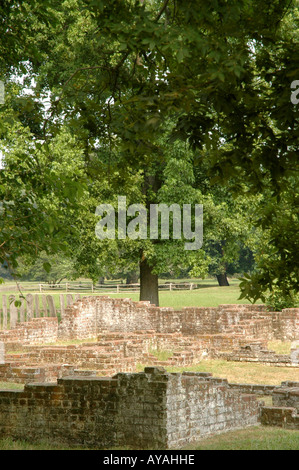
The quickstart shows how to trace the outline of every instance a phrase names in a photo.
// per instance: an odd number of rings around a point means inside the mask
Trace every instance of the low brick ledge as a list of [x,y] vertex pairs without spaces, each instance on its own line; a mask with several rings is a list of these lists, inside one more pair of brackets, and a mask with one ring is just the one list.
[[297,412],[296,408],[290,407],[276,407],[278,406],[266,407],[265,406],[260,408],[260,419],[261,425],[267,426],[271,426],[280,427],[286,429],[299,430],[299,416]]

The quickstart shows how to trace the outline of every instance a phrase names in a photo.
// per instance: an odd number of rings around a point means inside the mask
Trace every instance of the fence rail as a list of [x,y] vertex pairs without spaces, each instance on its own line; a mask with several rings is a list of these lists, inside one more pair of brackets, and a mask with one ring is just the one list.
[[[111,294],[113,293],[132,292],[138,292],[140,288],[140,284],[120,284],[122,283],[97,284],[95,285],[91,283],[84,282],[80,283],[69,283],[51,284],[53,285],[45,284],[39,284],[39,292],[48,291],[53,291],[76,292],[82,291],[89,292],[107,293]],[[199,288],[199,284],[195,283],[189,283],[185,282],[177,283],[168,282],[163,284],[159,284],[159,290],[193,290]]]
[[[35,284],[35,294],[28,293],[21,299],[18,295],[10,294],[2,294],[2,306],[0,302],[0,330],[14,328],[18,322],[28,321],[33,318],[48,317],[58,317],[59,320],[63,315],[65,307],[70,305],[81,296],[80,292],[106,294],[130,293],[139,292],[140,284],[116,284],[114,283],[93,285],[92,283],[85,282],[77,283],[73,282],[54,285],[44,284]],[[195,283],[187,283],[185,282],[177,283],[168,282],[163,284],[159,284],[159,290],[167,291],[182,290],[191,290],[199,288],[199,285]],[[22,284],[21,288],[24,293],[27,286]],[[16,299],[20,301],[21,305],[15,306]],[[39,289],[40,294],[36,293]]]

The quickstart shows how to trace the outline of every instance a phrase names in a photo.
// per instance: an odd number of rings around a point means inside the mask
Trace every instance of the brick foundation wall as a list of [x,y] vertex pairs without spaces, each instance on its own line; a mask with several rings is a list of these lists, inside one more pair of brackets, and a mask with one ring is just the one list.
[[299,415],[295,408],[279,407],[262,407],[261,412],[260,420],[262,425],[267,426],[272,426],[281,427],[286,429],[299,430]]
[[299,413],[299,385],[298,383],[297,387],[285,387],[277,388],[277,389],[273,391],[273,404],[274,406],[283,407],[292,407],[296,409]]
[[282,382],[280,387],[275,387],[272,392],[272,407],[262,407],[260,413],[260,420],[262,425],[276,426],[288,429],[297,430],[299,431],[299,382],[285,381],[287,382]]
[[[200,307],[186,308],[176,311],[171,308],[161,308],[153,306],[146,302],[134,302],[129,299],[113,299],[103,296],[90,296],[78,300],[72,305],[66,308],[61,322],[58,324],[57,318],[36,318],[24,323],[17,324],[15,328],[7,331],[0,331],[0,340],[7,343],[38,344],[58,341],[56,340],[96,338],[102,331],[119,332],[130,332],[144,330],[151,330],[157,333],[168,334],[178,333],[187,336],[211,336],[208,341],[222,344],[221,348],[226,350],[229,346],[230,338],[234,338],[235,343],[233,347],[237,346],[238,337],[244,337],[248,340],[258,338],[267,341],[274,339],[289,340],[299,339],[299,309],[285,309],[281,312],[266,312],[264,305],[223,305],[213,308]],[[223,346],[226,340],[228,346]]]
[[7,343],[30,344],[37,344],[48,343],[57,341],[58,333],[58,322],[57,318],[51,317],[44,318],[34,318],[29,321],[25,322],[17,323],[15,327],[9,330],[0,331],[0,341]]
[[0,365],[5,363],[5,343],[2,341],[0,341]]
[[180,333],[184,335],[208,335],[225,334],[244,335],[248,338],[262,338],[266,340],[279,339],[286,340],[299,339],[299,309],[285,309],[281,312],[267,312],[264,305],[221,305],[217,307],[188,307],[178,311],[171,308],[161,308],[153,306],[146,302],[134,302],[129,299],[112,299],[102,296],[94,296],[80,299],[71,306],[67,307],[58,332],[59,338],[88,338],[97,336],[102,330],[119,331],[153,330],[159,333]]
[[220,355],[229,361],[242,362],[256,362],[265,364],[278,366],[285,367],[299,367],[297,359],[297,354],[290,355],[282,354],[277,354],[273,351],[269,350],[260,342],[256,342],[256,344],[250,344],[249,343],[245,346],[241,346],[240,350],[235,350],[229,353]]
[[[241,336],[232,337],[228,335],[184,336],[179,333],[164,334],[146,330],[128,333],[122,332],[104,332],[99,335],[96,342],[87,342],[79,344],[69,345],[42,346],[38,345],[22,345],[22,352],[6,354],[6,364],[0,367],[0,381],[14,381],[23,383],[44,381],[49,382],[55,380],[55,370],[57,379],[61,377],[61,368],[72,367],[82,372],[82,370],[94,372],[98,375],[112,375],[118,372],[135,372],[138,363],[160,366],[189,366],[199,362],[208,355],[212,357],[219,357],[218,348],[229,349],[234,345],[242,345],[246,340]],[[154,354],[159,351],[169,351],[168,359],[161,360]]]
[[176,448],[199,437],[213,433],[257,424],[259,412],[258,404],[253,396],[244,395],[230,390],[225,382],[208,380],[198,374],[170,374],[160,369],[147,367],[143,373],[135,374],[120,373],[110,378],[63,378],[58,380],[57,384],[27,384],[23,391],[0,391],[0,436],[34,441],[44,439],[61,442],[70,445],[76,445],[104,447],[115,446],[130,446],[136,449],[141,448],[153,449]]
[[244,394],[238,390],[230,390],[226,381],[216,379],[216,381],[210,378],[200,378],[201,374],[191,373],[184,373],[182,374],[173,374],[169,381],[169,385],[167,391],[167,419],[168,441],[169,447],[177,445],[182,446],[187,442],[191,442],[197,440],[201,437],[226,431],[248,427],[258,424],[258,418],[259,410],[255,395]]
[[7,382],[18,383],[22,384],[40,382],[38,383],[44,382],[44,383],[56,381],[62,374],[63,367],[59,365],[53,365],[45,367],[43,366],[37,366],[22,364],[10,363],[0,365],[0,381]]

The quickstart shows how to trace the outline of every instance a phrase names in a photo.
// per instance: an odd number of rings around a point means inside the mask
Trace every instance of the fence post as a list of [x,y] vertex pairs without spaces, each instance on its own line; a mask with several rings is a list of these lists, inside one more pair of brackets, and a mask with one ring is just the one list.
[[169,290],[172,291],[172,283],[170,283],[169,286]]
[[117,293],[119,293],[119,285],[117,285]]
[[34,314],[33,303],[34,299],[32,294],[28,294],[26,297],[27,307],[27,321],[33,318],[34,318]]
[[46,296],[44,293],[42,296],[43,312],[43,316],[46,317],[48,316],[47,301]]
[[36,318],[40,317],[39,299],[39,295],[37,293],[35,296],[35,316]]
[[19,300],[21,301],[20,312],[20,322],[24,322],[25,320],[25,300],[26,299],[22,298]]
[[49,307],[49,316],[52,317],[56,317],[56,311],[54,301],[52,296],[51,295],[47,295],[47,299]]
[[190,283],[190,290],[194,289],[193,288],[193,283]]
[[42,284],[39,284],[39,290],[41,294],[42,291]]
[[15,303],[14,303],[16,299],[15,296],[10,296],[10,328],[14,328],[16,325],[18,318],[18,309],[15,305]]

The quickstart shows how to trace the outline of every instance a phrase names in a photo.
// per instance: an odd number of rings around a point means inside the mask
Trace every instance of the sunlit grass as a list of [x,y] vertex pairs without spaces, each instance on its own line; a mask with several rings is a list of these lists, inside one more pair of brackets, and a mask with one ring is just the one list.
[[17,383],[11,382],[1,382],[0,380],[0,391],[3,390],[23,390],[24,388],[24,384]]
[[252,427],[236,431],[228,432],[206,438],[184,448],[188,450],[299,450],[299,432],[295,430],[289,430],[273,427],[266,427]]
[[[220,287],[216,280],[209,279],[196,281],[200,284],[200,289],[188,290],[175,290],[169,291],[161,290],[159,293],[159,303],[161,307],[171,307],[175,309],[180,309],[183,307],[194,306],[215,307],[221,304],[242,304],[250,302],[243,299],[239,301],[240,292],[239,285],[239,281],[235,279],[230,280],[230,286]],[[93,293],[90,291],[85,292],[79,291],[80,297],[95,295],[107,295],[112,298],[130,298],[134,301],[139,301],[139,292],[123,292],[118,294],[112,293]],[[59,292],[50,290],[42,294],[49,294],[53,296],[56,308],[59,309],[60,303],[60,294],[67,294],[64,292]],[[18,294],[12,289],[13,285],[9,283],[5,291],[0,292],[0,305],[2,305],[2,295],[14,295],[18,298]],[[31,294],[41,294],[38,290],[36,292],[30,291]],[[24,290],[23,295],[30,293]]]
[[[181,452],[185,450],[191,451],[208,450],[299,450],[299,435],[298,431],[272,427],[259,426],[255,426],[244,429],[226,432],[209,437],[203,438],[196,442],[187,445],[180,449]],[[65,446],[61,444],[47,441],[43,441],[35,443],[26,442],[9,438],[0,439],[0,450],[86,450],[97,450],[79,446],[71,447]],[[105,450],[135,450],[127,448],[113,448],[102,449]]]
[[[164,368],[169,372],[181,372],[185,371],[202,372],[207,372],[212,373],[214,377],[226,379],[231,383],[257,384],[276,385],[280,385],[282,381],[298,381],[299,377],[298,368],[282,367],[270,366],[256,363],[234,362],[218,359],[206,359],[195,365],[180,367],[173,367],[165,365]],[[144,364],[138,364],[137,371],[143,371],[145,366]]]
[[284,342],[279,340],[275,340],[273,341],[269,341],[268,344],[268,348],[269,350],[273,350],[276,354],[290,354],[291,346],[291,341],[286,341]]

